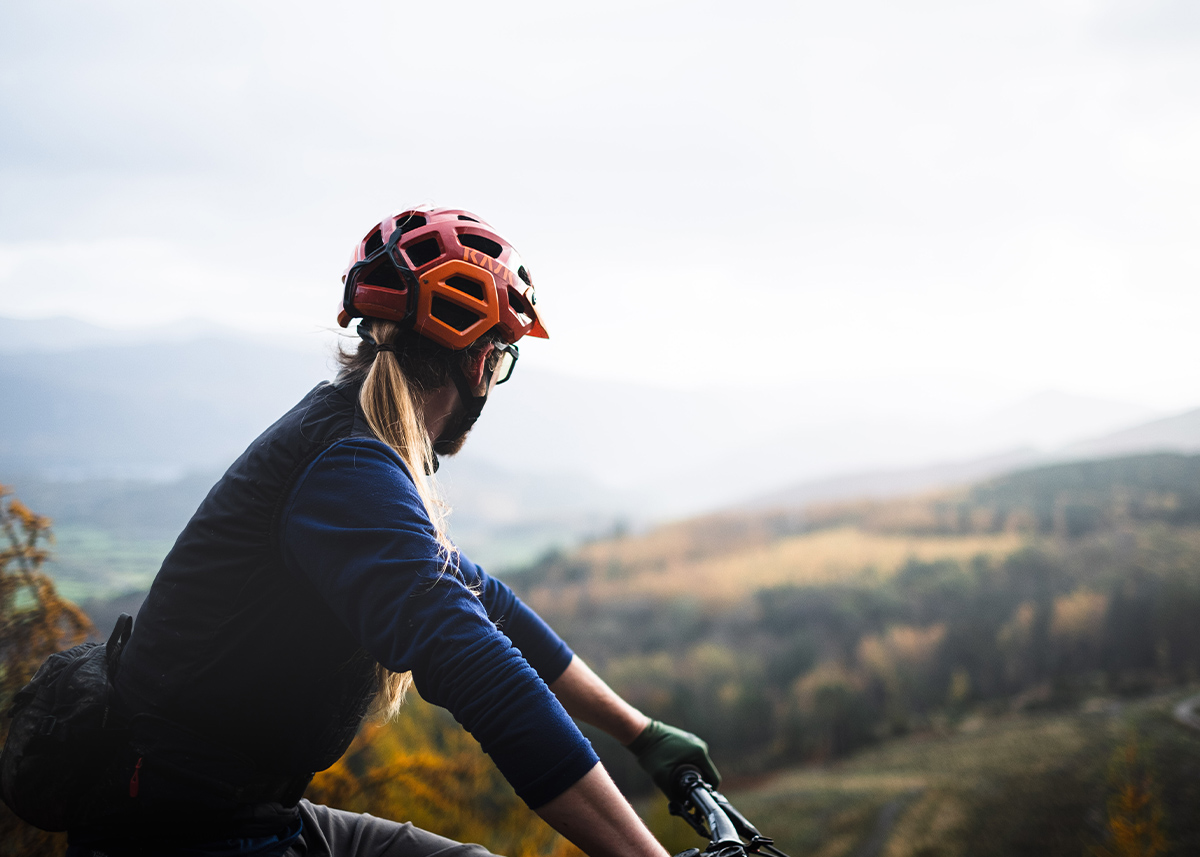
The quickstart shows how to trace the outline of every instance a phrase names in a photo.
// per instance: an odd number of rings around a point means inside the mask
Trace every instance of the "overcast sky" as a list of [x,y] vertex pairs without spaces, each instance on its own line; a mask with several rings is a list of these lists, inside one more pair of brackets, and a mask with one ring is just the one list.
[[530,265],[553,338],[524,348],[522,361],[553,371],[684,387],[720,381],[932,399],[949,408],[957,395],[989,404],[1051,388],[1171,409],[1200,405],[1200,4],[1186,0],[943,2],[506,2],[0,2],[0,315],[27,318],[65,314],[104,325],[135,326],[184,318],[210,319],[267,334],[308,334],[332,323],[351,246],[382,216],[415,203],[474,209],[510,239]]

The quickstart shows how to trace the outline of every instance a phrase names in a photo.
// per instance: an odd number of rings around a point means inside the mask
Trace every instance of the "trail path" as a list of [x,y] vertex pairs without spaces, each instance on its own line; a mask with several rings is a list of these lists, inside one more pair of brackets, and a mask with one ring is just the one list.
[[854,853],[854,857],[879,857],[890,838],[892,832],[903,811],[910,802],[921,794],[921,790],[915,790],[899,796],[885,804],[880,810],[876,818],[874,826],[869,836]]

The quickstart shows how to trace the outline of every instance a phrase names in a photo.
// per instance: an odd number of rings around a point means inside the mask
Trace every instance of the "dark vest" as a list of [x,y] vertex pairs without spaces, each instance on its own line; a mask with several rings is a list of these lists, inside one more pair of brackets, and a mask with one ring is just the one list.
[[151,764],[206,769],[198,772],[226,780],[254,780],[263,776],[304,776],[327,768],[345,752],[363,718],[375,688],[375,664],[331,612],[304,575],[289,573],[282,560],[279,529],[282,508],[303,469],[333,443],[351,437],[372,437],[356,404],[358,388],[322,383],[254,441],[211,490],[168,554],[140,611],[116,681],[119,699],[133,718],[134,743]]

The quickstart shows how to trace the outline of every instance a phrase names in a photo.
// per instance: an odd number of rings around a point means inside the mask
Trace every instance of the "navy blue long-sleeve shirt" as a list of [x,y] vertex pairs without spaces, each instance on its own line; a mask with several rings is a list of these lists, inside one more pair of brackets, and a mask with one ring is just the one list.
[[504,585],[461,555],[446,569],[433,526],[403,462],[391,448],[376,439],[353,438],[336,443],[315,459],[300,476],[282,511],[280,531],[285,565],[307,578],[360,645],[383,666],[395,672],[412,671],[417,690],[425,700],[447,708],[480,743],[521,798],[534,809],[562,793],[596,765],[598,757],[546,685],[562,674],[573,656],[566,644]]

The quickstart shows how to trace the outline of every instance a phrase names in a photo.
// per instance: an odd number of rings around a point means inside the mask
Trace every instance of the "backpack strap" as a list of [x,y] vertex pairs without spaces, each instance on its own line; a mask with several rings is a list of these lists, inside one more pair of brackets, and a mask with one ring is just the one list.
[[105,661],[107,678],[104,699],[104,708],[101,726],[102,731],[109,728],[110,714],[114,701],[114,679],[122,652],[131,635],[133,624],[133,619],[129,614],[121,613],[105,646]]
[[105,656],[109,681],[111,682],[116,673],[122,651],[131,634],[133,625],[133,619],[129,614],[121,613],[106,645],[106,652]]

